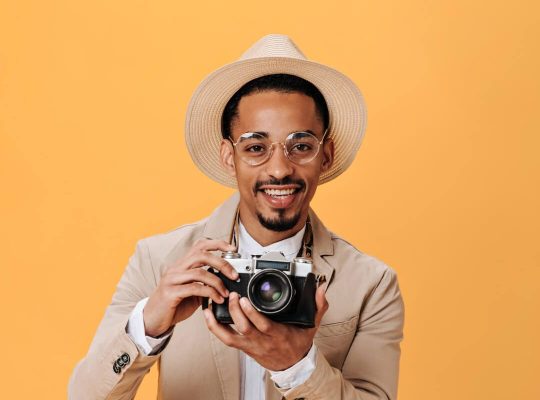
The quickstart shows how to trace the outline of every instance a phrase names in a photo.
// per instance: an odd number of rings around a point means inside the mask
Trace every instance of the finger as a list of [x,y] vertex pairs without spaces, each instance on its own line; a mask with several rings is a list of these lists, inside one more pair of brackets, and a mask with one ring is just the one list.
[[195,243],[193,247],[199,250],[204,251],[215,251],[219,250],[224,251],[235,251],[236,247],[229,243],[223,240],[211,239],[201,238],[203,239],[198,239]]
[[175,285],[184,284],[194,282],[199,282],[212,287],[216,289],[223,297],[227,297],[229,293],[221,279],[215,275],[203,269],[194,269],[187,271],[171,271],[168,276],[167,284]]
[[167,266],[167,269],[172,268],[179,267],[185,269],[193,268],[190,262],[185,260],[192,260],[202,253],[205,253],[209,251],[215,251],[219,250],[224,251],[233,251],[237,248],[235,246],[225,241],[221,240],[216,240],[210,239],[203,238],[196,240],[186,255]]
[[192,269],[197,268],[204,266],[210,266],[216,269],[221,272],[230,279],[234,280],[238,279],[238,274],[236,270],[224,259],[220,257],[213,255],[209,253],[200,253],[188,262],[188,268]]
[[229,313],[234,323],[236,329],[240,334],[244,335],[248,335],[253,334],[255,330],[253,326],[242,310],[239,302],[240,298],[237,292],[231,292],[229,298]]
[[323,285],[317,288],[315,295],[315,299],[317,308],[317,312],[315,318],[315,324],[318,328],[324,315],[328,309],[329,305],[326,298],[325,291],[326,287]]
[[264,334],[268,334],[277,328],[274,328],[277,324],[256,310],[251,303],[246,297],[242,297],[239,302],[244,315],[245,315],[251,324],[260,332]]
[[232,329],[229,325],[223,324],[218,323],[210,309],[205,309],[203,311],[208,329],[221,341],[227,346],[232,347],[239,348],[241,341],[240,342],[241,336]]
[[188,298],[193,296],[197,296],[210,298],[217,303],[222,304],[224,301],[224,299],[214,288],[197,283],[184,284],[186,285],[173,286],[167,289],[166,294],[171,297],[178,299],[183,299]]
[[195,310],[201,306],[202,302],[202,298],[198,296],[193,296],[187,298],[182,301],[182,306],[177,308],[174,315],[173,324],[175,324],[184,320],[191,316],[195,311]]

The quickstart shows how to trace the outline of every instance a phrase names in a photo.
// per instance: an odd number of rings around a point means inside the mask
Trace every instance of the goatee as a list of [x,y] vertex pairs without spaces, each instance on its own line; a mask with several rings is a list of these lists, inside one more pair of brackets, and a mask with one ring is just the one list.
[[278,217],[272,218],[266,218],[261,214],[257,212],[257,216],[259,221],[265,228],[273,231],[280,232],[287,231],[293,228],[298,222],[300,218],[300,211],[296,214],[289,218],[284,218],[284,211],[279,211]]

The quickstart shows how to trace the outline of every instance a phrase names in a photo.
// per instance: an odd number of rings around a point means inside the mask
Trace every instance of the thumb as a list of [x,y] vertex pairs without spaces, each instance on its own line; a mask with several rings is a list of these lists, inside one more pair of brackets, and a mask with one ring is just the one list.
[[317,308],[317,311],[315,319],[315,323],[318,328],[322,319],[322,318],[328,309],[329,305],[327,300],[325,294],[326,285],[322,285],[317,288],[315,295],[315,299]]

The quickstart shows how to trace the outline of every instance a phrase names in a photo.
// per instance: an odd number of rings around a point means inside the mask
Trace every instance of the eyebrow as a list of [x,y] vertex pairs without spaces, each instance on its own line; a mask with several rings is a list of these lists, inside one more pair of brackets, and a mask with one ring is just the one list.
[[[302,129],[300,130],[294,130],[288,133],[288,135],[294,133],[302,132],[306,132],[316,136],[316,135],[312,130],[308,129]],[[243,134],[248,133],[255,133],[260,134],[260,135],[265,137],[269,137],[269,133],[264,131],[248,131],[243,133]]]

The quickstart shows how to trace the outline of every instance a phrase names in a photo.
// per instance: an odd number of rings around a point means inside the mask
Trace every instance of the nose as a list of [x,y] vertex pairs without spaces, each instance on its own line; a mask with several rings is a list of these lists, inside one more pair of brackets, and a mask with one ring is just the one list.
[[265,162],[266,171],[269,175],[277,179],[282,179],[293,174],[293,165],[291,161],[286,157],[284,145],[280,143],[275,143],[273,146],[272,153],[270,157],[266,163]]

